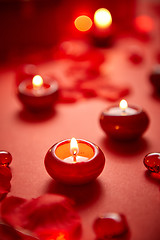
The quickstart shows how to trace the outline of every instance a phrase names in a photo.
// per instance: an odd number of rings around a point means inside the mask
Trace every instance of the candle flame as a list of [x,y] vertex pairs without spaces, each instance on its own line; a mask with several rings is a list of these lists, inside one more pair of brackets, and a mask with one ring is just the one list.
[[94,22],[96,26],[97,27],[103,29],[108,28],[112,23],[112,17],[110,13],[107,9],[103,8],[101,8],[97,10],[94,15]]
[[39,75],[35,75],[37,76],[34,76],[32,80],[33,88],[38,89],[43,85],[43,80],[41,76]]
[[75,26],[78,30],[83,32],[87,31],[91,28],[92,24],[92,20],[87,16],[86,15],[82,15],[78,17],[77,17],[74,22]]
[[127,101],[123,99],[123,100],[120,101],[119,107],[124,111],[127,109],[128,105]]
[[79,150],[77,140],[73,137],[70,142],[70,151],[73,157],[74,155],[74,157],[78,154]]

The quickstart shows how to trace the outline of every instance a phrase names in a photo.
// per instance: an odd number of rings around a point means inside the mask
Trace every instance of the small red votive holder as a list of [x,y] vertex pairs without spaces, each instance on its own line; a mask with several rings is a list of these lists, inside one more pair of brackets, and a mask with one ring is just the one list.
[[105,47],[113,45],[113,29],[112,18],[111,14],[108,10],[104,8],[101,8],[97,10],[94,15],[94,25],[92,30],[90,34],[92,40],[94,45],[98,46],[99,47]]
[[[53,179],[64,184],[77,185],[84,184],[94,180],[99,176],[103,169],[105,164],[105,157],[102,151],[99,147],[92,143],[88,141],[80,139],[77,140],[77,147],[71,147],[72,138],[71,140],[69,139],[61,141],[53,145],[48,151],[45,157],[45,166],[48,173]],[[74,138],[74,142],[76,141]]]
[[58,85],[56,81],[46,77],[44,80],[44,82],[40,75],[36,75],[31,81],[31,79],[27,79],[21,82],[18,87],[17,91],[17,95],[22,104],[28,109],[33,111],[37,111],[42,110],[51,109],[53,105],[54,105],[58,98]]
[[149,78],[151,83],[152,84],[154,88],[156,93],[160,94],[160,64],[157,64],[154,68],[150,74]]
[[[127,107],[123,109],[117,106],[113,106],[106,109],[101,113],[100,118],[100,125],[103,130],[107,135],[109,137],[116,140],[134,140],[140,138],[144,132],[145,132],[148,127],[149,123],[149,119],[148,116],[145,111],[144,111],[139,107],[127,105]],[[126,100],[122,100],[120,103],[121,105],[121,102]]]

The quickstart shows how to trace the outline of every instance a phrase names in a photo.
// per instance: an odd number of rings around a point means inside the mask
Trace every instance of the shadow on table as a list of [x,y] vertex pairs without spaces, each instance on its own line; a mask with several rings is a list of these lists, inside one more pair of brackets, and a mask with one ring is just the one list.
[[102,139],[102,143],[105,148],[109,151],[114,154],[123,156],[138,155],[140,153],[141,153],[145,152],[148,146],[148,141],[146,139],[142,138],[138,139],[139,140],[129,141],[118,141],[110,139],[106,137]]
[[108,237],[107,239],[107,237],[103,238],[96,238],[93,240],[104,240],[102,239],[108,240],[112,240],[110,239],[117,240],[128,240],[132,237],[131,236],[130,232],[127,233],[122,235],[118,237],[114,237],[112,238]]
[[56,115],[56,111],[55,109],[51,110],[48,110],[40,112],[31,112],[25,109],[20,110],[17,114],[20,119],[21,120],[29,123],[40,122],[46,121],[52,118]]
[[160,92],[158,92],[154,90],[151,95],[152,98],[157,101],[160,102]]
[[148,170],[145,171],[145,176],[147,180],[159,186],[160,188],[160,173],[155,173]]
[[81,208],[86,208],[87,206],[92,204],[96,202],[100,197],[102,193],[102,187],[101,183],[97,180],[94,181],[90,183],[78,186],[65,185],[60,183],[54,182],[56,181],[51,180],[48,185],[47,193],[52,193],[61,194],[74,200],[76,204],[76,207]]

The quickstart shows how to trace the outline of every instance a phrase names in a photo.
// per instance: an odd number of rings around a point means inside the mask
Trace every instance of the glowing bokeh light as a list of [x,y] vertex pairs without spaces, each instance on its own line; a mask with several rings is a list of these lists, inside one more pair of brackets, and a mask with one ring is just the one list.
[[97,27],[103,29],[108,28],[112,23],[112,18],[111,14],[108,10],[104,8],[101,8],[97,10],[94,15],[94,22],[96,26]]
[[84,32],[89,30],[92,26],[92,21],[89,17],[85,15],[80,15],[82,16],[77,17],[74,22],[76,28],[80,31]]
[[136,17],[134,23],[135,21],[135,25],[136,27],[139,31],[148,33],[152,31],[154,28],[154,23],[153,19],[149,16],[143,15]]

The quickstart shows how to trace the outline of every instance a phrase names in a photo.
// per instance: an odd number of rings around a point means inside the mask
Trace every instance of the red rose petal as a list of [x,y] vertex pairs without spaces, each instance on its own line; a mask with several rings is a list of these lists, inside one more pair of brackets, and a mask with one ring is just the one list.
[[0,224],[0,239],[3,240],[16,240],[14,239],[19,240],[21,240],[21,237],[17,234],[16,230],[15,230],[10,226],[2,224]]
[[110,101],[116,101],[125,96],[129,93],[129,88],[124,87],[124,88],[122,87],[106,85],[107,86],[103,86],[103,89],[102,87],[97,90],[98,91],[98,95],[102,98]]
[[82,98],[82,94],[80,92],[72,90],[70,90],[64,89],[60,91],[59,98],[59,102],[62,103],[73,103],[77,101],[81,98]]
[[129,59],[132,63],[137,64],[139,64],[143,62],[143,57],[138,53],[132,53],[129,57]]
[[29,234],[31,233],[26,232],[25,234],[23,231],[23,233],[19,230],[17,230],[10,226],[5,224],[0,223],[0,240],[38,240],[38,238],[31,235]]
[[5,197],[10,190],[11,186],[10,183],[10,179],[11,181],[12,176],[10,168],[4,166],[0,166],[0,201]]
[[45,240],[53,238],[58,239],[72,240],[76,240],[80,238],[81,230],[81,226],[80,219],[76,211],[73,209],[71,200],[63,196],[52,194],[47,194],[35,199],[28,201],[27,200],[15,197],[11,197],[7,198],[2,202],[2,206],[1,210],[2,216],[3,221],[4,221],[16,228],[23,228],[28,230],[36,234],[40,239]]

